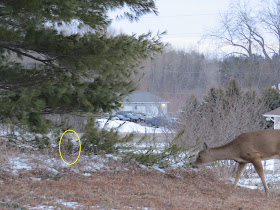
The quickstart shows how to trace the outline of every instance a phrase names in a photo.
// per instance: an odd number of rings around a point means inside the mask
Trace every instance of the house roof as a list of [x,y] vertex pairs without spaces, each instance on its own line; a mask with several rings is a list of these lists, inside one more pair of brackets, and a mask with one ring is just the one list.
[[280,107],[278,108],[277,108],[271,111],[264,114],[265,117],[271,117],[280,116]]
[[137,91],[132,93],[126,97],[124,103],[169,103],[169,102],[160,97],[149,92],[143,92]]

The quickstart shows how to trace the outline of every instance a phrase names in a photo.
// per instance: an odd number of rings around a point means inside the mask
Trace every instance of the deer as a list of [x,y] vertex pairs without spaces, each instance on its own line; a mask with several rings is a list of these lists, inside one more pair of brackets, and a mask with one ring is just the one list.
[[196,160],[194,164],[193,163],[193,168],[197,168],[201,167],[218,160],[233,160],[239,163],[235,181],[232,188],[231,193],[236,189],[238,182],[243,170],[248,163],[252,163],[261,180],[265,190],[266,196],[267,198],[269,195],[269,190],[266,183],[262,164],[261,160],[276,159],[280,159],[280,130],[266,129],[268,130],[261,130],[242,134],[238,136],[230,142],[222,146],[211,148],[204,142],[203,146],[203,150],[199,152]]

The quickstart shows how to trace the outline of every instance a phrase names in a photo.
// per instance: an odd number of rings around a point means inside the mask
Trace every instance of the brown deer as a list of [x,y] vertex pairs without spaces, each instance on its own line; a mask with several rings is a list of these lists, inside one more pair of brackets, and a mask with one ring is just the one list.
[[242,171],[247,163],[252,163],[261,179],[265,190],[266,196],[270,195],[269,194],[269,190],[266,184],[262,165],[261,160],[274,159],[280,159],[280,130],[262,130],[248,133],[243,133],[227,144],[222,146],[213,148],[209,148],[205,142],[203,146],[203,150],[199,152],[196,162],[192,166],[196,168],[218,160],[234,160],[239,163],[238,169],[235,181],[233,187],[233,191],[236,187],[239,179],[241,175]]

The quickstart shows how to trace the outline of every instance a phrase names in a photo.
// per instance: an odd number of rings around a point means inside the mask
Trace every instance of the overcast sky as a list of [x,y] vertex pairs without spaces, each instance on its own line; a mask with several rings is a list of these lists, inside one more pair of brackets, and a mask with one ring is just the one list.
[[130,34],[132,33],[141,34],[151,31],[155,34],[159,31],[162,32],[166,30],[167,34],[163,36],[163,41],[171,43],[174,47],[184,49],[192,48],[198,50],[206,49],[200,41],[202,36],[213,27],[217,26],[220,13],[225,12],[228,7],[230,0],[157,0],[156,3],[159,12],[159,16],[153,15],[147,15],[142,17],[139,22],[130,22],[126,20],[118,21],[114,21],[112,25],[115,30]]

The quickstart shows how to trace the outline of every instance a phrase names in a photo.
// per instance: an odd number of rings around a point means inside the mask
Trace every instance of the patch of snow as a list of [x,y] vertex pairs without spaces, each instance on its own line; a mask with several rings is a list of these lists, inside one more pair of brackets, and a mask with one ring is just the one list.
[[[263,185],[261,179],[255,171],[254,173],[250,174],[250,178],[246,178],[242,175],[237,185],[243,187],[251,189],[262,189],[263,191]],[[280,174],[272,173],[273,169],[272,171],[268,163],[266,166],[269,168],[263,167],[268,171],[264,172],[266,182],[268,185],[271,184],[271,187],[275,189],[276,188],[277,190],[277,186],[274,185],[274,183],[279,183],[280,181]],[[230,182],[234,183],[235,178],[233,178],[229,180],[232,181]],[[250,166],[246,167],[249,168],[249,167]]]
[[[108,168],[106,164],[109,160],[109,159],[105,157],[105,158],[98,155],[90,155],[92,156],[87,156],[86,160],[87,159],[92,159],[92,161],[88,161],[88,164],[84,166],[79,167],[80,170],[83,171],[87,171],[85,172],[91,171],[95,171],[95,172],[97,171],[109,169]],[[82,156],[81,162],[84,158]],[[114,155],[110,156],[113,157],[113,156]]]
[[139,166],[144,169],[148,169],[150,168],[145,165],[141,164]]
[[149,147],[157,149],[163,149],[169,146],[168,143],[159,142],[149,143],[138,143],[132,142],[128,142],[126,143],[118,144],[115,146],[130,147],[145,148],[149,148]]
[[[56,203],[59,204],[63,205],[68,208],[75,209],[84,209],[84,206],[76,202],[67,202],[61,199],[58,199]],[[57,209],[57,207],[51,206],[41,205],[39,206],[32,207],[30,206],[26,206],[26,208],[31,209],[45,209],[50,210]]]
[[265,170],[274,170],[274,161],[272,158],[271,160],[267,160],[263,161],[262,162],[264,169]]
[[157,166],[153,166],[153,169],[157,170],[163,173],[167,173],[166,172],[165,170],[160,168]]
[[[37,155],[37,156],[33,154],[28,156],[29,155],[23,154],[19,154],[19,156],[17,157],[12,157],[14,156],[7,157],[5,156],[6,159],[8,164],[6,164],[3,166],[1,166],[1,170],[2,169],[9,172],[9,171],[13,173],[14,175],[18,175],[18,170],[31,170],[35,168],[42,168],[47,170],[55,174],[60,173],[55,169],[52,167],[56,164],[50,162],[52,161],[51,160],[46,158],[46,156],[41,155]],[[53,161],[55,160],[56,163],[59,162],[53,158],[52,162]],[[34,163],[34,160],[38,160],[36,161]]]
[[79,168],[83,171],[98,171],[105,167],[104,163],[100,162],[102,163],[90,163],[92,164]]
[[57,203],[61,204],[67,207],[75,209],[81,209],[81,207],[84,207],[76,202],[66,202],[61,199],[60,199],[56,201],[58,202]]
[[112,159],[118,161],[116,160],[121,160],[121,158],[117,156],[115,156],[111,154],[106,154],[106,158]]
[[[56,170],[56,169],[48,167],[45,167],[47,170],[54,173],[54,174],[58,174],[60,172]],[[45,168],[44,167],[43,165],[41,168]]]
[[136,207],[133,208],[129,206],[125,206],[124,209],[134,209],[139,210],[137,209],[144,210],[148,210],[152,208],[149,207],[138,207],[134,208]]
[[238,186],[251,189],[258,189],[258,186],[249,185],[237,184]]
[[10,168],[11,166],[12,172],[14,175],[18,175],[18,170],[23,170],[21,169],[30,170],[32,169],[32,166],[29,166],[31,165],[27,163],[28,161],[29,160],[25,159],[18,157],[11,157],[13,158],[9,158]]
[[79,169],[78,169],[71,167],[71,171],[78,174],[79,173],[80,173]]
[[35,209],[33,210],[41,209],[52,210],[57,208],[53,206],[39,205],[41,206],[30,207],[32,206],[27,206],[27,208],[32,210]]
[[41,181],[42,179],[41,178],[31,177],[30,176],[31,180],[36,181]]
[[97,120],[99,127],[107,129],[107,130],[114,129],[122,133],[174,133],[174,131],[170,131],[170,129],[167,129],[163,127],[156,128],[154,127],[145,126],[132,122],[123,121],[119,120],[111,120],[103,119],[99,119]]

